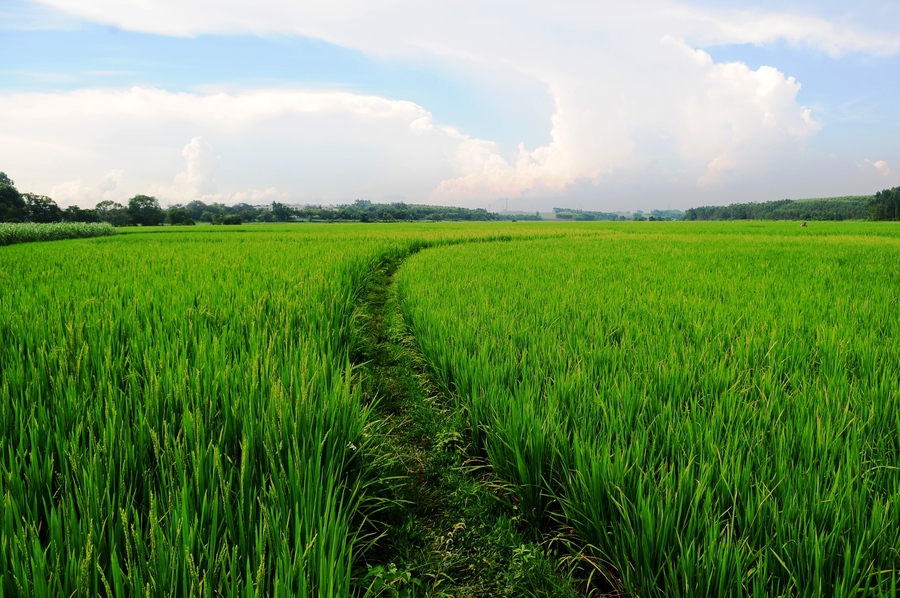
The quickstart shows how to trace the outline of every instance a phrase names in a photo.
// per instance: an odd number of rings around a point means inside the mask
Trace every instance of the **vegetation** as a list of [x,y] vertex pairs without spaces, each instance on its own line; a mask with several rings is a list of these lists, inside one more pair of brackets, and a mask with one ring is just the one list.
[[649,213],[639,210],[634,213],[602,212],[598,211],[587,211],[578,209],[564,208],[554,208],[554,212],[556,220],[583,221],[626,221],[624,220],[651,221],[680,220],[685,214],[679,210],[653,210]]
[[683,215],[683,220],[817,220],[831,221],[850,220],[860,220],[870,218],[870,208],[871,196],[849,196],[836,198],[793,200],[788,199],[758,203],[742,203],[725,206],[707,206],[688,209]]
[[34,223],[0,223],[0,246],[37,241],[46,241],[114,235],[117,231],[114,227],[106,223],[63,223],[38,224]]
[[897,230],[889,223],[829,223],[806,229],[787,223],[632,224],[444,223],[415,226],[231,227],[140,229],[90,241],[3,247],[0,264],[0,595],[261,595],[285,596],[572,595],[572,572],[584,593],[624,595],[894,595],[900,580],[900,347],[900,326],[894,292],[900,271]]
[[482,238],[494,233],[473,225],[398,229],[338,226],[326,227],[259,227],[243,235],[219,228],[197,233],[122,234],[88,243],[4,247],[0,260],[0,468],[0,594],[28,596],[113,595],[197,595],[348,596],[354,583],[354,563],[370,538],[360,535],[360,528],[386,505],[383,497],[370,491],[383,474],[371,460],[370,406],[364,402],[350,359],[359,340],[352,326],[358,298],[379,260],[440,240]]
[[378,425],[372,427],[374,459],[378,461],[383,487],[377,493],[389,499],[387,508],[376,516],[375,530],[379,535],[372,548],[363,555],[365,569],[360,584],[370,595],[447,596],[560,596],[577,596],[567,570],[557,566],[555,554],[534,540],[523,537],[517,511],[494,494],[503,485],[483,468],[473,468],[468,462],[464,414],[424,376],[424,362],[407,332],[400,310],[400,298],[392,278],[401,259],[384,260],[363,295],[357,321],[361,341],[357,356],[363,367],[361,382],[364,396],[378,397],[372,414]]
[[597,591],[638,596],[819,596],[896,595],[900,574],[900,349],[891,339],[900,334],[894,291],[900,270],[896,232],[865,224],[810,230],[770,224],[732,228],[610,228],[599,236],[439,248],[418,254],[401,267],[399,282],[405,316],[438,384],[453,394],[470,422],[468,441],[513,492],[513,500],[537,537],[557,534],[594,567]]
[[871,220],[885,220],[896,221],[900,220],[900,187],[890,189],[878,192],[869,202],[870,216]]
[[21,222],[25,215],[25,202],[16,188],[13,181],[9,179],[5,173],[0,172],[0,222]]
[[61,209],[52,198],[30,193],[21,194],[6,175],[0,171],[0,222],[23,222],[40,223],[63,222],[105,222],[117,227],[128,226],[191,225],[201,222],[232,225],[250,222],[287,222],[299,220],[337,222],[345,221],[380,222],[409,221],[484,221],[499,220],[499,216],[480,209],[408,204],[397,202],[389,204],[377,204],[364,200],[357,200],[353,204],[334,207],[311,206],[293,207],[275,201],[269,206],[255,206],[244,203],[227,206],[219,203],[209,204],[197,200],[184,205],[177,204],[164,209],[160,207],[158,198],[139,194],[128,200],[127,205],[110,200],[101,201],[92,209],[83,209],[76,206]]

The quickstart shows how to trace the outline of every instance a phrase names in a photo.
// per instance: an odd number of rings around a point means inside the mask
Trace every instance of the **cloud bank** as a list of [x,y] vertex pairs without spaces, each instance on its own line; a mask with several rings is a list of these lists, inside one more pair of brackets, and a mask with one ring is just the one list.
[[128,29],[178,37],[215,33],[292,34],[313,37],[387,59],[415,56],[427,61],[461,61],[474,71],[509,70],[541,81],[555,101],[554,113],[533,115],[547,123],[551,142],[539,147],[507,147],[463,134],[450,123],[436,123],[427,108],[404,100],[345,92],[280,89],[235,91],[228,93],[176,93],[142,86],[124,90],[93,89],[62,93],[0,95],[0,132],[0,159],[16,177],[47,186],[45,173],[54,164],[54,189],[78,202],[112,193],[102,182],[110,171],[118,172],[115,192],[155,192],[168,201],[288,198],[297,202],[338,202],[360,197],[376,200],[391,198],[482,207],[499,198],[511,199],[510,207],[547,207],[564,200],[579,200],[599,208],[680,207],[706,202],[852,193],[879,187],[892,178],[887,163],[900,157],[879,155],[870,163],[812,152],[807,143],[823,126],[813,110],[801,101],[801,83],[775,67],[716,62],[701,46],[781,40],[830,55],[857,52],[880,55],[900,52],[900,37],[855,23],[841,25],[820,15],[765,11],[734,6],[717,10],[668,2],[619,3],[578,1],[558,3],[409,2],[405,0],[284,2],[115,2],[108,0],[44,0],[45,4],[89,20]]

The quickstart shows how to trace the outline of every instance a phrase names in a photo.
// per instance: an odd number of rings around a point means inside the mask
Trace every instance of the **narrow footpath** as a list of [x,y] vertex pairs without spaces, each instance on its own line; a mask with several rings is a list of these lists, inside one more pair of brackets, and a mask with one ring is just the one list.
[[500,485],[489,476],[489,468],[477,468],[467,461],[465,416],[429,381],[421,354],[403,322],[393,278],[401,262],[385,262],[363,296],[356,324],[362,339],[356,359],[366,400],[374,402],[371,455],[383,473],[385,508],[376,514],[367,531],[373,539],[356,578],[360,596],[458,597],[533,596],[578,596],[573,580],[558,565],[559,558],[522,535],[522,527]]

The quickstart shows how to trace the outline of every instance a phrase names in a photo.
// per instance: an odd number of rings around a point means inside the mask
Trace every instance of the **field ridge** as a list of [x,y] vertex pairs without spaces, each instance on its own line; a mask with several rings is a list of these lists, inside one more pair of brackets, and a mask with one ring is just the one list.
[[355,321],[362,338],[355,358],[360,367],[364,398],[374,403],[375,422],[370,428],[374,450],[370,458],[384,470],[384,487],[380,489],[387,506],[366,524],[372,542],[363,555],[363,565],[357,573],[358,587],[371,596],[472,596],[575,595],[566,572],[557,571],[557,559],[540,545],[522,537],[519,518],[503,495],[501,484],[483,467],[474,467],[468,459],[470,452],[462,440],[468,437],[466,415],[454,407],[426,374],[425,362],[405,324],[399,308],[400,297],[394,284],[394,275],[405,257],[385,258],[362,297]]

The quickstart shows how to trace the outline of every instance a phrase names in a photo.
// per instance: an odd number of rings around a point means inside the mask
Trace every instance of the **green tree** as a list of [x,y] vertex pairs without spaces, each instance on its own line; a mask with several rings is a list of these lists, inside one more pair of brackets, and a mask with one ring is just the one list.
[[177,205],[169,208],[167,214],[167,219],[170,224],[175,225],[195,225],[195,221],[192,217],[191,213],[187,208]]
[[101,222],[107,222],[115,226],[127,226],[130,221],[127,209],[122,204],[108,200],[99,202],[95,207],[94,211]]
[[93,222],[99,222],[100,220],[94,210],[86,210],[74,205],[66,208],[63,212],[63,220],[70,222],[84,222],[88,223]]
[[58,222],[63,220],[63,213],[54,200],[46,196],[30,193],[21,194],[25,202],[26,219],[31,222],[40,223],[45,223]]
[[870,219],[875,220],[891,220],[895,221],[900,220],[900,187],[884,190],[879,192],[870,200],[868,204]]
[[294,219],[294,211],[286,205],[273,201],[271,209],[271,213],[273,214],[275,220],[279,222],[286,222]]
[[131,225],[150,226],[157,226],[162,224],[166,218],[166,212],[160,207],[156,198],[151,196],[141,195],[136,195],[130,199],[127,210]]
[[0,171],[0,222],[19,222],[23,220],[26,214],[26,207],[21,195],[15,187],[13,181],[4,173]]

